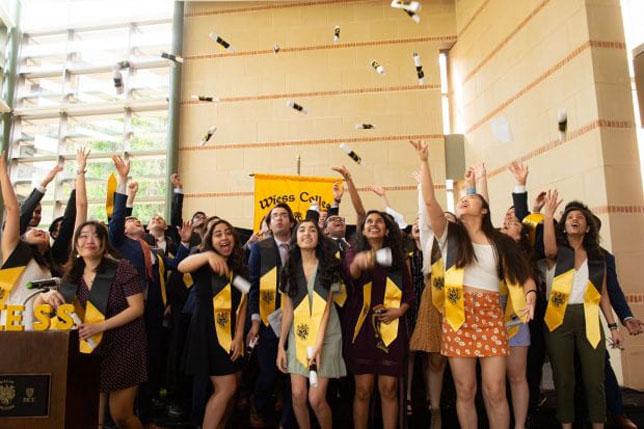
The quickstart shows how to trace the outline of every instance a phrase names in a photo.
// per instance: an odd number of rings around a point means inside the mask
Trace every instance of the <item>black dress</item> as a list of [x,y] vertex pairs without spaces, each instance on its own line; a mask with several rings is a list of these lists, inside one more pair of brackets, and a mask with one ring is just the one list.
[[[214,294],[212,285],[213,277],[220,277],[212,271],[208,265],[205,265],[191,274],[194,282],[196,301],[196,307],[190,323],[183,360],[184,371],[189,375],[197,375],[220,376],[233,374],[242,371],[244,360],[242,355],[233,362],[230,358],[230,354],[219,344],[214,320],[213,301]],[[234,340],[237,320],[237,311],[241,302],[242,294],[234,287],[230,285],[232,302],[231,309],[231,338]]]
[[[114,391],[141,384],[148,380],[147,345],[143,318],[138,318],[125,325],[104,332],[102,340],[95,352],[101,359],[99,382],[99,388],[102,393]],[[143,292],[139,275],[135,268],[127,260],[123,259],[118,262],[114,280],[110,289],[106,313],[106,320],[118,314],[128,308],[127,297],[138,294]],[[85,308],[90,292],[82,278],[77,291],[78,302]]]

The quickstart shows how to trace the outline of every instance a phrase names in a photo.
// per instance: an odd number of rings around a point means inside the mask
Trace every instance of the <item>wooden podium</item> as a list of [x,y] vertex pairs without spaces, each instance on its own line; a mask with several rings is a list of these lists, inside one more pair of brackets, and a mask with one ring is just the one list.
[[98,423],[98,394],[99,360],[94,356],[79,353],[78,331],[73,331],[56,331],[0,332],[0,428],[24,429],[79,428],[96,428]]

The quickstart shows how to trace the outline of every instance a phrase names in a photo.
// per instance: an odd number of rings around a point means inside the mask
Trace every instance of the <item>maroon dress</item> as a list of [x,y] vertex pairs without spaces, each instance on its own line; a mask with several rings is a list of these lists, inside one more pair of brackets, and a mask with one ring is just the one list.
[[[148,379],[146,355],[147,357],[147,345],[143,318],[138,318],[125,325],[104,332],[102,341],[94,352],[101,358],[99,381],[99,388],[102,393],[114,391],[141,384]],[[114,280],[111,286],[106,311],[106,320],[116,315],[128,307],[126,298],[143,292],[139,276],[135,268],[123,258],[118,263]],[[85,307],[90,292],[82,278],[77,291],[77,296],[81,305]]]
[[[345,361],[349,370],[354,374],[371,374],[397,377],[402,375],[406,365],[407,351],[409,347],[406,324],[406,317],[399,318],[398,334],[395,340],[385,350],[377,346],[376,334],[373,323],[373,307],[383,303],[387,276],[387,269],[376,265],[374,269],[368,272],[363,272],[361,277],[356,280],[350,280],[348,287],[349,295],[344,314],[343,346]],[[363,285],[372,281],[370,308],[366,318],[354,342],[354,330],[363,307]],[[401,305],[406,302],[411,308],[416,300],[410,278],[409,270],[406,265],[402,271],[402,294]],[[355,256],[354,249],[348,249],[346,254],[345,265],[347,272],[347,278],[351,279],[349,268]]]

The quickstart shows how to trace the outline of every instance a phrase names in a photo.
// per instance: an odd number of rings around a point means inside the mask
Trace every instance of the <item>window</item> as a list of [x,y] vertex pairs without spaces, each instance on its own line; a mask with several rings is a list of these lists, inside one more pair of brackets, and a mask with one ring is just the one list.
[[[128,155],[132,163],[131,176],[140,184],[134,214],[146,220],[153,214],[163,212],[165,195],[165,146],[167,130],[167,102],[169,79],[169,64],[160,58],[160,52],[170,50],[172,1],[141,0],[134,3],[123,0],[109,2],[89,0],[56,3],[56,8],[47,0],[23,0],[23,14],[26,20],[19,61],[16,116],[10,153],[12,179],[19,197],[25,197],[58,162],[65,168],[50,185],[43,201],[43,220],[40,225],[46,228],[52,219],[62,214],[76,177],[75,152],[80,147],[89,147],[92,152],[86,174],[90,218],[105,220],[105,191],[107,178],[115,170],[110,158],[113,153]],[[113,79],[113,67],[118,61],[130,61],[130,67],[122,70],[124,91],[117,93]],[[71,22],[84,28],[38,29],[51,26],[52,21],[59,25]],[[49,13],[51,19],[39,23],[31,18]]]

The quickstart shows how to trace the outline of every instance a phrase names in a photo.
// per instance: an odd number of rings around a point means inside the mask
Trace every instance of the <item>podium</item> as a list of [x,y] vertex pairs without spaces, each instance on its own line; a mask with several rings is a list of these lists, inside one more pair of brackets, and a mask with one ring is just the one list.
[[79,353],[78,331],[72,331],[50,331],[0,332],[0,427],[13,429],[90,428],[97,428],[98,420],[99,395],[98,382],[100,361],[94,356]]

